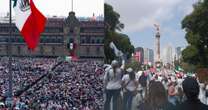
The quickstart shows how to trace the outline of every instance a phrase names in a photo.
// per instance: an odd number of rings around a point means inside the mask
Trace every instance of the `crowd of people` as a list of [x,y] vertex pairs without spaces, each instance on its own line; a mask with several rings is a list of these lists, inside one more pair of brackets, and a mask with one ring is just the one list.
[[118,61],[114,60],[111,64],[105,67],[104,83],[105,93],[105,97],[104,110],[208,110],[208,105],[207,101],[208,97],[208,86],[205,82],[201,83],[195,75],[177,75],[174,71],[167,68],[161,68],[160,70],[156,70],[151,68],[136,72],[130,67],[125,69],[125,63],[120,64]]
[[[82,60],[79,61],[63,62],[52,71],[50,69],[59,62],[58,59],[52,58],[12,58],[11,70],[13,74],[13,101],[12,108],[15,110],[103,110],[166,110],[208,110],[208,83],[200,83],[196,76],[176,75],[173,71],[163,67],[159,72],[152,69],[148,69],[136,72],[130,67],[125,69],[125,62],[123,62],[121,66],[117,60],[112,61],[111,65],[103,66],[102,62]],[[8,96],[8,86],[9,82],[8,77],[8,58],[3,56],[0,60],[0,110],[8,110],[7,98]]]
[[[58,66],[54,71],[50,71],[53,66],[58,62],[57,59],[51,58],[12,58],[13,85],[13,93],[14,97],[13,102],[13,106],[12,104],[14,110],[100,110],[103,105],[103,84],[102,77],[104,72],[102,66],[102,62],[94,61],[77,61],[65,62]],[[8,58],[3,56],[0,60],[0,109],[8,109],[6,99],[8,96]],[[29,87],[29,89],[22,92],[19,96],[14,96],[19,91],[24,90],[25,87]],[[36,80],[46,74],[51,74],[45,77],[38,81]],[[32,87],[27,86],[30,85],[35,82],[36,82]]]

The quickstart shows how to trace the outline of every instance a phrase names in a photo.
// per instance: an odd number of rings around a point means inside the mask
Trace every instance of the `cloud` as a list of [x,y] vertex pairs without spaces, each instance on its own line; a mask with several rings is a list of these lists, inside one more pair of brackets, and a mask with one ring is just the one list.
[[192,11],[192,4],[196,2],[198,0],[106,0],[107,3],[111,4],[118,13],[120,13],[121,17],[121,21],[125,24],[125,28],[124,30],[125,32],[129,32],[142,31],[148,28],[153,28],[153,24],[155,23],[159,23],[160,25],[164,25],[164,23],[170,21],[170,22],[173,20],[177,13],[183,14],[184,16]]

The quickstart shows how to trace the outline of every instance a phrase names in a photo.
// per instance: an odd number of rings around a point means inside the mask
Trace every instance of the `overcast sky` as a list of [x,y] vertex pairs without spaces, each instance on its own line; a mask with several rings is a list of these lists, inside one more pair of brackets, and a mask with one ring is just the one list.
[[154,40],[155,29],[153,25],[154,23],[160,24],[161,28],[161,43],[162,47],[166,46],[167,45],[171,45],[176,47],[179,46],[184,46],[188,45],[184,37],[185,36],[185,32],[181,29],[181,22],[182,20],[186,15],[191,13],[193,9],[191,6],[199,0],[105,0],[105,2],[113,6],[116,11],[120,14],[121,18],[121,22],[123,22],[125,26],[125,29],[121,32],[123,32],[129,36],[131,40],[135,47],[142,46],[142,47],[146,47],[154,49],[155,48],[154,43],[155,38]]
[[[48,15],[52,16],[56,15],[57,16],[67,16],[69,12],[70,10],[71,12],[71,0],[33,0],[35,3],[37,7],[44,15]],[[76,16],[83,17],[91,17],[94,12],[96,16],[101,15],[103,15],[104,11],[104,0],[74,0],[74,11],[76,12]],[[9,0],[0,0],[0,15],[2,15],[8,12],[9,10]]]

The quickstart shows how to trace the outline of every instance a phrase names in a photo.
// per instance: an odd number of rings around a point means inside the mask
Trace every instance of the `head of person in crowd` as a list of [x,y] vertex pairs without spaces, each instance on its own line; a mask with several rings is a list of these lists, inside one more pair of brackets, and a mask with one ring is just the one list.
[[200,91],[199,86],[199,85],[196,79],[192,77],[189,77],[185,78],[185,79],[182,84],[183,89],[185,96],[186,94],[187,99],[191,99],[189,100],[194,99],[198,99],[199,91]]
[[129,68],[126,70],[129,75],[130,80],[134,80],[135,78],[135,74],[132,68]]
[[149,87],[146,97],[146,101],[147,105],[146,105],[149,109],[147,110],[153,110],[155,108],[161,108],[167,104],[168,100],[166,91],[162,83],[158,81],[152,81],[149,83]]
[[113,60],[111,64],[112,68],[114,68],[114,69],[118,67],[119,65],[118,61],[117,60]]

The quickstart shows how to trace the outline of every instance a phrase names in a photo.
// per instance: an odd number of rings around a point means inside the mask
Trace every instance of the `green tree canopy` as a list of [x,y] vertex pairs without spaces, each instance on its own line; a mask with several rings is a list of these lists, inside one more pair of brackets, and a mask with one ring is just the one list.
[[208,67],[208,0],[203,0],[193,5],[194,9],[193,12],[185,17],[182,22],[182,28],[185,29],[186,33],[186,35],[185,37],[188,43],[188,46],[184,50],[182,53],[183,58],[184,62],[194,65],[197,67]]
[[112,6],[108,4],[105,3],[104,8],[104,12],[105,18],[104,18],[106,25],[107,23],[108,29],[107,30],[115,32],[117,30],[121,31],[124,27],[124,24],[120,22],[119,17],[120,19],[120,15],[115,11],[114,10]]

